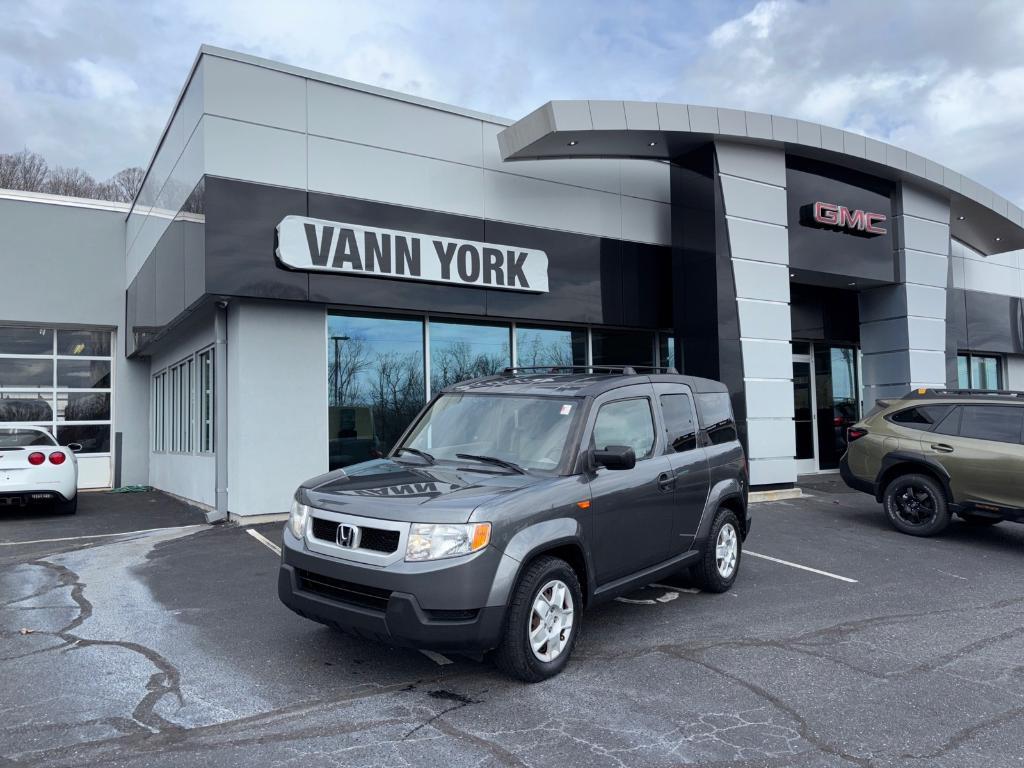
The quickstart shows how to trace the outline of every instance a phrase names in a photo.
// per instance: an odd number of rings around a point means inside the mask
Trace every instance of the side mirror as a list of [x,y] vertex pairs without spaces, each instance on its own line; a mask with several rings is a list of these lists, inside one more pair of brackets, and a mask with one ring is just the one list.
[[628,470],[634,468],[636,461],[635,453],[631,447],[625,446],[607,446],[603,449],[596,449],[592,451],[592,458],[595,465],[603,466],[611,470]]
[[69,443],[66,447],[75,454],[81,451],[83,447],[80,443]]

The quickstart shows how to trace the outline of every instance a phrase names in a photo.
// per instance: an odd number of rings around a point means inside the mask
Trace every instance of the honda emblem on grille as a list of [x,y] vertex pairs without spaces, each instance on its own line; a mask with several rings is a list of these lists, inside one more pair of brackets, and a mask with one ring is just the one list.
[[355,526],[342,523],[338,525],[337,534],[337,544],[342,547],[351,549],[358,547],[359,529]]

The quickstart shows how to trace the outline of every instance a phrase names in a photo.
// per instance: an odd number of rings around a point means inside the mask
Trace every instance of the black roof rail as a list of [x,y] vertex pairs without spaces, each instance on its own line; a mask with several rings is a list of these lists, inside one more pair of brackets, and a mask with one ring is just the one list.
[[930,398],[967,397],[1017,399],[1024,399],[1024,391],[1004,390],[967,389],[959,388],[931,388],[921,387],[913,390],[908,394],[907,398]]
[[638,371],[654,373],[679,374],[675,367],[615,365],[598,365],[551,365],[529,366],[510,366],[503,369],[502,375],[508,377],[521,373],[541,372],[598,373],[608,373],[624,375],[637,375]]

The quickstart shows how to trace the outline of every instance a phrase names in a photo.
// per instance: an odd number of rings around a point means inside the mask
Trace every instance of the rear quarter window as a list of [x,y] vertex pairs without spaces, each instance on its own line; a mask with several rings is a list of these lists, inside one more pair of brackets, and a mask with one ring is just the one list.
[[888,416],[888,420],[903,427],[925,431],[930,431],[946,417],[954,407],[950,405],[931,405],[929,406],[918,406],[901,410]]
[[737,440],[738,436],[729,394],[723,393],[699,393],[695,395],[696,404],[701,427],[705,429],[712,444],[719,444]]

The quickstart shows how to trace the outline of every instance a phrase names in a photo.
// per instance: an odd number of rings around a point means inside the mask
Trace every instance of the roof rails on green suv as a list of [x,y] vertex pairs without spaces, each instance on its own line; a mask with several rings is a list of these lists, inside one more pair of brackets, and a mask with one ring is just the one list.
[[841,475],[849,487],[872,494],[884,507],[891,524],[903,533],[921,536],[936,535],[947,528],[954,514],[973,525],[991,525],[1006,520],[1024,522],[1024,397],[1024,392],[936,388],[917,388],[898,399],[880,400],[866,417],[848,429],[848,450],[839,463]]

